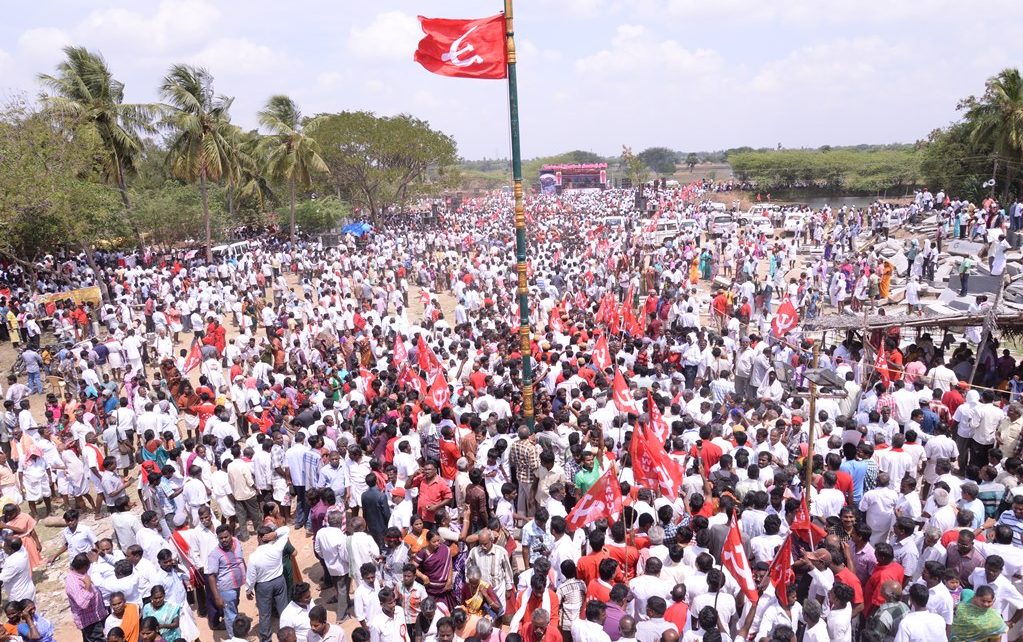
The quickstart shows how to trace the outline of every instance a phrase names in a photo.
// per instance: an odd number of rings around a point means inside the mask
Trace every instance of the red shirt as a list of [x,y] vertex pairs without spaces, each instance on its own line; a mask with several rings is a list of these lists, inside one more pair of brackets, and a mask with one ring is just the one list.
[[[722,449],[718,446],[710,441],[704,440],[700,452],[700,456],[703,461],[703,471],[706,475],[713,466],[717,464],[723,453]],[[697,457],[697,450],[695,446],[690,450],[690,456]]]
[[942,396],[941,401],[948,409],[950,417],[953,417],[957,408],[965,402],[963,396],[957,389],[953,388],[946,392]]
[[852,588],[854,592],[854,596],[852,601],[853,605],[862,604],[864,599],[862,585],[856,574],[847,567],[843,567],[843,569],[835,575],[836,579]]
[[[964,530],[973,530],[968,528],[953,528],[943,534],[940,541],[943,547],[947,548],[958,540],[960,532]],[[982,542],[986,541],[982,533],[978,533],[975,537],[975,541]]]
[[519,634],[524,642],[563,642],[563,638],[561,633],[558,628],[556,623],[552,621],[548,626],[542,638],[538,638],[535,634],[533,624],[529,618],[523,618],[519,628]]
[[[847,495],[853,492],[853,481],[851,475],[844,471],[832,471],[836,473],[836,483],[835,488]],[[818,490],[822,489],[823,478],[819,478],[816,485]]]
[[674,603],[668,607],[664,615],[664,619],[668,622],[675,624],[679,631],[684,631],[689,619],[689,607],[684,601]]
[[440,458],[441,476],[446,480],[454,480],[457,470],[456,462],[461,456],[461,452],[457,444],[454,440],[441,439],[439,442]]
[[577,578],[588,585],[590,581],[596,580],[599,576],[598,569],[600,562],[609,557],[609,554],[605,549],[597,552],[586,555],[580,558],[577,564]]
[[882,566],[877,566],[868,580],[864,589],[864,615],[868,617],[872,614],[874,610],[885,602],[885,598],[881,595],[881,587],[885,581],[891,580],[902,584],[905,574],[903,567],[896,561]]
[[586,601],[595,600],[606,603],[610,600],[611,585],[605,583],[598,579],[594,579],[587,584]]
[[445,500],[449,500],[453,497],[451,489],[446,481],[436,476],[431,483],[423,479],[420,483],[419,487],[418,508],[418,514],[423,518],[424,522],[434,524],[434,513],[426,508],[429,506],[435,505]]
[[627,545],[611,544],[607,544],[606,549],[611,558],[616,560],[619,564],[619,568],[624,569],[624,572],[628,578],[632,578],[636,576],[636,567],[639,557],[639,552],[636,547]]

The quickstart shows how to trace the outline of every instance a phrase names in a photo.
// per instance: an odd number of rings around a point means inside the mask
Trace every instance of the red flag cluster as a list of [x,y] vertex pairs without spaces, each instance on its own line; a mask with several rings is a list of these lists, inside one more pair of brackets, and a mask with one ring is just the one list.
[[664,451],[663,441],[658,441],[656,437],[638,425],[633,431],[630,446],[630,454],[635,482],[637,486],[649,488],[659,494],[676,500],[684,478],[684,472],[681,466]]

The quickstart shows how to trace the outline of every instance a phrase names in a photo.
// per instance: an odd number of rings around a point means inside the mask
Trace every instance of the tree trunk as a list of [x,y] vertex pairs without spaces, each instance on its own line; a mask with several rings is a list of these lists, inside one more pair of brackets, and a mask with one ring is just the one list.
[[212,263],[211,225],[208,203],[208,195],[206,177],[206,173],[203,169],[200,174],[199,181],[202,204],[205,236],[204,240],[205,246],[206,259],[208,263]]
[[123,164],[119,156],[116,159],[116,178],[117,186],[130,227],[137,240],[140,252],[144,250],[145,245],[143,235],[131,214],[131,204],[125,180]]
[[97,284],[100,290],[103,302],[110,302],[110,296],[108,288],[101,271],[95,260],[94,254],[94,250],[83,242],[80,245],[81,250],[85,256],[88,264],[96,277]]
[[289,213],[290,229],[290,238],[293,249],[297,244],[296,231],[296,189],[295,180],[293,177],[289,184],[290,194],[290,209]]

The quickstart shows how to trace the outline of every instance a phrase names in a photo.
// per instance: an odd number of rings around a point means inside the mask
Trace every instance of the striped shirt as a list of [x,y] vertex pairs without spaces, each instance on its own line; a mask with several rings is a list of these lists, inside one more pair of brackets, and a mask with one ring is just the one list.
[[74,623],[78,629],[83,629],[91,625],[104,620],[108,614],[100,590],[93,584],[88,587],[84,586],[86,575],[70,570],[66,577],[65,586]]
[[1023,545],[1023,518],[1017,517],[1012,509],[1001,512],[996,525],[1007,525],[1013,530],[1013,543],[1017,546]]

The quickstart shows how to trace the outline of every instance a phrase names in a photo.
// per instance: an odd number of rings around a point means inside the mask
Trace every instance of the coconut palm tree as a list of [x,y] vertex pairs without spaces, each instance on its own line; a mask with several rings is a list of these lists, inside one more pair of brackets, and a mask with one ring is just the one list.
[[1006,181],[1003,188],[1006,192],[1011,186],[1016,170],[1023,159],[1023,77],[1017,68],[1007,68],[987,81],[985,94],[979,99],[970,99],[965,104],[966,111],[965,118],[971,125],[971,136],[974,143],[986,143],[991,145],[996,155],[996,169],[1000,163],[1006,165]]
[[59,114],[77,127],[92,127],[102,143],[104,173],[117,187],[125,210],[132,209],[126,181],[126,174],[133,172],[136,159],[142,150],[141,134],[155,132],[152,122],[156,109],[156,105],[124,103],[124,84],[114,78],[101,54],[82,47],[69,47],[64,48],[65,59],[57,67],[56,75],[41,74],[37,77],[50,93],[42,96],[41,100],[45,108]]
[[245,131],[238,127],[233,127],[231,140],[232,170],[228,183],[229,201],[228,211],[232,214],[238,214],[239,199],[251,199],[261,213],[276,198],[271,188],[265,160],[261,150],[262,137],[255,130]]
[[300,111],[292,99],[284,95],[275,95],[268,100],[266,106],[258,114],[260,125],[271,133],[262,141],[269,174],[288,185],[290,198],[289,218],[291,243],[296,244],[295,204],[297,186],[308,187],[313,173],[329,173],[329,169],[319,154],[319,147],[315,140],[305,135],[302,129]]
[[163,124],[171,132],[168,158],[172,174],[180,179],[198,183],[202,202],[205,233],[206,259],[212,261],[211,226],[208,199],[208,186],[210,181],[216,182],[232,172],[230,139],[232,135],[229,110],[234,98],[214,94],[212,76],[205,68],[179,64],[171,67],[160,88],[160,92],[165,101]]

